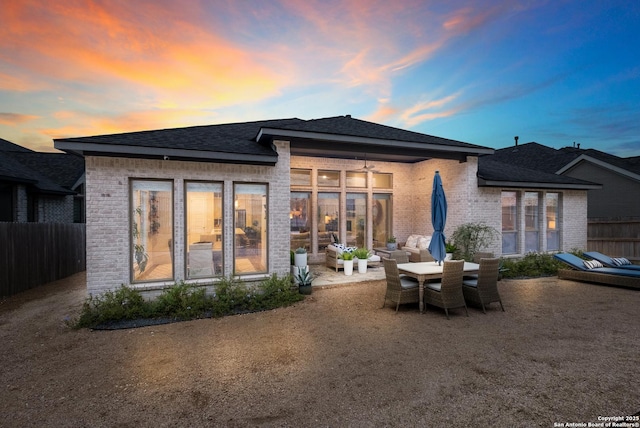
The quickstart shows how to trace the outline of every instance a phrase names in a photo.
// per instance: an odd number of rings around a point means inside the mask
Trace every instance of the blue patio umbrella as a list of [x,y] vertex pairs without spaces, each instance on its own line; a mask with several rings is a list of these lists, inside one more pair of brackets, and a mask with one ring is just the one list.
[[441,178],[437,170],[434,177],[431,201],[432,217],[432,223],[434,231],[431,241],[428,248],[433,258],[438,261],[439,265],[445,259],[446,253],[446,240],[443,233],[446,221],[447,213],[447,204]]

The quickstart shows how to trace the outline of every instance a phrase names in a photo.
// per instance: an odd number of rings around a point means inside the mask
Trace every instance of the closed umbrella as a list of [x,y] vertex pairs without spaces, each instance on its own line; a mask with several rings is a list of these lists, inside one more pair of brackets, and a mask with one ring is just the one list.
[[447,204],[441,178],[437,170],[434,177],[431,201],[432,217],[432,223],[434,230],[433,236],[428,248],[433,258],[438,261],[438,265],[445,259],[446,253],[446,240],[443,233],[446,221],[447,211]]

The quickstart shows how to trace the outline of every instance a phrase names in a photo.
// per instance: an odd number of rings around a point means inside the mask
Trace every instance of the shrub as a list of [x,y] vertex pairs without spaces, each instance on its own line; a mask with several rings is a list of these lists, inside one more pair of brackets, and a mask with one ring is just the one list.
[[561,267],[561,263],[550,254],[536,253],[531,252],[520,259],[502,259],[502,264],[501,268],[503,277],[510,278],[551,276],[556,275],[559,268]]
[[354,257],[355,257],[362,260],[363,259],[367,259],[369,258],[371,254],[369,250],[365,248],[357,248],[353,253]]
[[206,291],[203,287],[198,287],[182,282],[171,287],[163,292],[154,303],[154,311],[156,315],[163,315],[183,319],[191,319],[200,317],[212,306],[211,299],[206,297]]
[[451,238],[453,242],[460,252],[463,259],[470,262],[472,261],[476,252],[491,245],[492,242],[496,239],[499,234],[494,228],[483,223],[467,223],[459,226],[454,232]]
[[91,296],[84,301],[80,317],[67,323],[74,328],[92,328],[106,324],[115,324],[120,321],[141,319],[170,318],[177,320],[186,320],[212,316],[217,317],[238,313],[269,309],[286,306],[304,299],[303,295],[299,294],[297,287],[292,287],[292,281],[289,275],[279,278],[275,274],[251,290],[242,282],[233,278],[222,278],[214,286],[216,296],[207,296],[205,288],[180,282],[164,290],[156,300],[151,302],[144,299],[139,291],[123,285],[118,290],[108,292],[98,297]]
[[92,295],[87,298],[83,304],[81,313],[75,325],[76,328],[90,327],[113,321],[124,320],[130,320],[149,316],[152,312],[152,306],[150,302],[145,301],[139,291],[123,285],[115,291],[109,291],[100,296],[95,297]]
[[249,309],[258,310],[269,309],[286,306],[304,299],[304,296],[299,293],[296,287],[292,287],[291,282],[291,278],[289,275],[279,278],[274,273],[269,279],[262,281],[257,288],[256,293],[252,295],[249,304]]

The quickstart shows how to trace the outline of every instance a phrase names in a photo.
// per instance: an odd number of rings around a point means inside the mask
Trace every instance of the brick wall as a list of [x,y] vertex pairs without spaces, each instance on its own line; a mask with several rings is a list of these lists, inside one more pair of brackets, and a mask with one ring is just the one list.
[[[227,236],[233,236],[233,182],[269,182],[269,232],[268,263],[270,272],[283,275],[289,272],[289,226],[288,222],[290,177],[289,172],[289,142],[275,142],[280,157],[276,166],[258,166],[211,163],[98,157],[86,156],[87,273],[87,287],[89,293],[96,295],[118,287],[122,284],[130,284],[130,272],[131,266],[130,245],[129,178],[169,179],[173,180],[174,211],[173,228],[175,243],[174,265],[175,281],[185,279],[184,228],[184,180],[223,181],[225,211],[223,222]],[[224,271],[227,276],[233,270],[233,241],[227,238],[224,242]],[[172,282],[136,284],[138,288],[152,292]],[[260,279],[266,275],[260,275],[253,279]]]

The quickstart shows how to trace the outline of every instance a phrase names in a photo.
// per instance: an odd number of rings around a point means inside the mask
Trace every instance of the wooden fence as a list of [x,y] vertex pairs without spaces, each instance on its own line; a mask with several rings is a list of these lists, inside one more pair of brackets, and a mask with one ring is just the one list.
[[0,223],[0,296],[9,296],[34,287],[63,278],[86,269],[85,236],[85,224],[12,223]]
[[630,260],[636,261],[640,261],[640,219],[625,219],[621,220],[601,219],[589,219],[588,224],[588,238],[587,247],[589,251],[597,251],[613,257],[624,257]]

